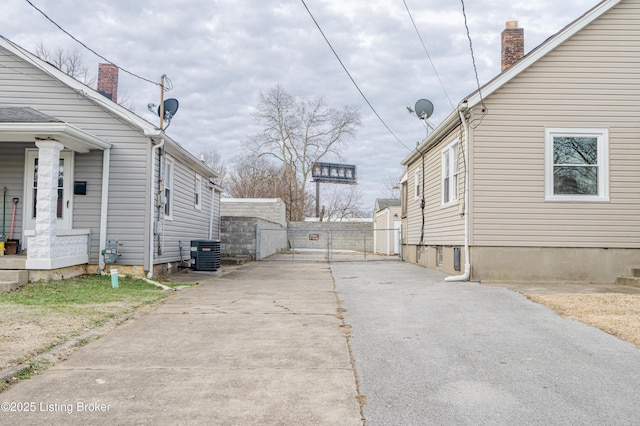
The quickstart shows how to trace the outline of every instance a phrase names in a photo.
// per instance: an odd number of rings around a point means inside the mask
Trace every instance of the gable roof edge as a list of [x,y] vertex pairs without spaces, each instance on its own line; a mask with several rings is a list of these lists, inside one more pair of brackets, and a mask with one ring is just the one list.
[[516,63],[484,86],[480,91],[476,91],[467,98],[468,106],[470,108],[481,103],[483,99],[490,95],[514,78],[523,71],[561,44],[622,1],[623,0],[604,0],[595,6],[580,17],[549,38],[526,55],[523,59]]
[[178,153],[184,160],[190,162],[193,167],[201,170],[204,175],[219,177],[213,169],[205,165],[179,143],[174,140],[153,124],[122,106],[105,97],[95,90],[72,77],[50,64],[34,55],[22,47],[0,34],[0,46],[12,53],[76,92],[99,107],[141,130],[146,137],[157,137],[161,135],[169,145],[173,146]]

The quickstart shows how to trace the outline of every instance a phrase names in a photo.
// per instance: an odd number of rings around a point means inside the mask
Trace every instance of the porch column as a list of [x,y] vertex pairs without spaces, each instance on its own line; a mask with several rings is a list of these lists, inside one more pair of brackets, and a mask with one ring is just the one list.
[[56,240],[58,191],[58,184],[60,152],[65,146],[57,141],[36,141],[36,145],[39,149],[38,158],[35,235],[29,241],[29,245],[27,250],[29,263],[36,263],[40,269],[49,269],[54,253],[54,244]]

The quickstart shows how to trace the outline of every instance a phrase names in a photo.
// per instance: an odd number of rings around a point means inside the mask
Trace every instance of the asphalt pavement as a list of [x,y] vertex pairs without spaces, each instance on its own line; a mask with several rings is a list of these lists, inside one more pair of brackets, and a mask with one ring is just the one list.
[[363,411],[366,426],[411,425],[640,425],[640,351],[633,345],[580,322],[561,318],[548,308],[530,301],[515,290],[464,282],[444,282],[445,274],[406,263],[368,262],[364,263],[332,263],[332,270],[339,296],[343,301],[345,320],[352,328],[351,346],[359,383],[359,391],[367,398]]

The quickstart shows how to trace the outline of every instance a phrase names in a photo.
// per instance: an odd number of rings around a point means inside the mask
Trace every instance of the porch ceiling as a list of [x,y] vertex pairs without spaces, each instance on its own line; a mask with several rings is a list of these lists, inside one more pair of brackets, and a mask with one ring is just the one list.
[[111,147],[110,143],[105,140],[74,126],[30,108],[0,108],[0,142],[34,142],[38,140],[54,140],[60,142],[68,149],[78,152],[85,153],[92,149],[107,149]]

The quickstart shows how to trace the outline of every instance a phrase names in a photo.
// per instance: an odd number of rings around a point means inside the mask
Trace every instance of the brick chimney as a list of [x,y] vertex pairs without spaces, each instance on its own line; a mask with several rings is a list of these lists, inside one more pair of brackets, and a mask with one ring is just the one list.
[[518,21],[507,21],[505,27],[502,33],[501,71],[504,71],[514,64],[524,56],[524,29],[518,27]]
[[99,93],[117,103],[118,77],[118,67],[112,64],[108,64],[100,63],[98,70],[98,75],[97,90]]

